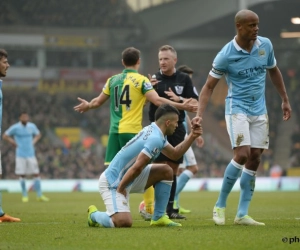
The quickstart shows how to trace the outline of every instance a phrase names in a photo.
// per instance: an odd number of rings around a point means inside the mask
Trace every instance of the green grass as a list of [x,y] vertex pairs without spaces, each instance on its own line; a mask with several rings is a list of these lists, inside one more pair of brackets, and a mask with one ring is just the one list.
[[3,193],[3,201],[4,209],[7,213],[22,219],[21,223],[0,223],[0,250],[7,249],[13,250],[18,249],[111,249],[140,249],[144,250],[163,249],[180,250],[191,249],[288,249],[300,249],[300,242],[291,244],[282,242],[283,237],[300,239],[300,197],[299,192],[256,192],[250,208],[250,215],[257,220],[265,222],[266,227],[233,226],[239,193],[233,192],[229,197],[226,214],[226,226],[215,226],[212,220],[212,209],[219,193],[211,192],[197,192],[189,193],[185,192],[181,196],[181,204],[186,208],[191,209],[192,213],[188,215],[188,219],[182,222],[182,228],[151,228],[148,222],[143,221],[138,213],[138,205],[142,198],[141,194],[131,194],[131,201],[132,215],[134,220],[132,228],[116,228],[112,229],[100,228],[88,228],[87,223],[87,207],[92,204],[96,205],[100,211],[105,209],[98,193],[46,193],[51,200],[48,204],[35,201],[35,193],[30,193],[30,203],[21,203],[21,194],[11,193]]

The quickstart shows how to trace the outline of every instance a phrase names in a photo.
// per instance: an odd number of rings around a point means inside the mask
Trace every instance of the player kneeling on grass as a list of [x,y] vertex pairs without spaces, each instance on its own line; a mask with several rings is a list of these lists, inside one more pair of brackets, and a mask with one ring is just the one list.
[[183,142],[176,146],[175,148],[168,143],[166,136],[173,134],[178,124],[179,113],[176,108],[168,104],[163,104],[157,110],[155,114],[155,121],[145,127],[119,151],[105,171],[101,175],[99,179],[99,190],[106,207],[107,212],[101,212],[93,205],[89,206],[88,211],[88,225],[93,227],[101,225],[105,227],[132,227],[132,219],[130,211],[129,198],[129,193],[142,193],[150,186],[155,185],[155,202],[154,213],[151,220],[150,226],[181,226],[181,223],[176,223],[169,219],[165,213],[170,193],[173,177],[173,171],[171,167],[166,164],[150,164],[161,152],[165,154],[170,158],[175,160],[182,156],[188,149],[196,138],[202,134],[202,129],[201,125],[195,125],[190,133]]

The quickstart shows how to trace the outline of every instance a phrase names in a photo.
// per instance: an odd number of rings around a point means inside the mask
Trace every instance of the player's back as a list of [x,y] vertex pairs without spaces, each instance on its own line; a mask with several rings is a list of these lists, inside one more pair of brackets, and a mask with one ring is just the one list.
[[148,78],[140,74],[136,70],[124,69],[122,73],[114,76],[109,79],[104,90],[103,89],[104,93],[110,95],[110,110],[111,120],[110,133],[138,133],[142,128],[142,122],[143,108],[146,102],[145,93],[153,89],[153,88]]

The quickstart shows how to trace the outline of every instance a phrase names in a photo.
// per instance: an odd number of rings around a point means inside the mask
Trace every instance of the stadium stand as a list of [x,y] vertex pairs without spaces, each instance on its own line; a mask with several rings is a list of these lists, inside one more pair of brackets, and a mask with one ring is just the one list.
[[1,1],[0,8],[6,12],[0,11],[5,14],[0,19],[0,24],[17,24],[21,23],[24,25],[36,26],[69,27],[105,27],[109,28],[116,27],[132,27],[136,24],[130,9],[125,2],[112,0],[108,1],[102,0],[90,0],[85,2],[76,0],[67,0],[61,1],[53,0],[45,1],[33,0],[29,1],[12,0],[8,1]]

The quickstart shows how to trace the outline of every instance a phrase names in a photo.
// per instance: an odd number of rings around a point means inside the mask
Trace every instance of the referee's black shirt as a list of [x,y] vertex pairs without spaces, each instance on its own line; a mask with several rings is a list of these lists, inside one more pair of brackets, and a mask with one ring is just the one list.
[[[166,98],[170,100],[170,98],[163,92],[169,90],[169,88],[178,96],[180,96],[184,98],[193,98],[197,100],[198,100],[198,93],[191,80],[188,74],[178,71],[177,71],[171,76],[163,75],[160,71],[155,74],[156,78],[159,82],[154,86],[154,88],[160,97],[162,97]],[[150,102],[149,114],[149,118],[150,122],[154,122],[155,120],[155,112],[157,108],[157,106],[151,103]],[[182,123],[185,119],[185,114],[184,110],[179,110],[180,114],[179,119],[179,123]]]

